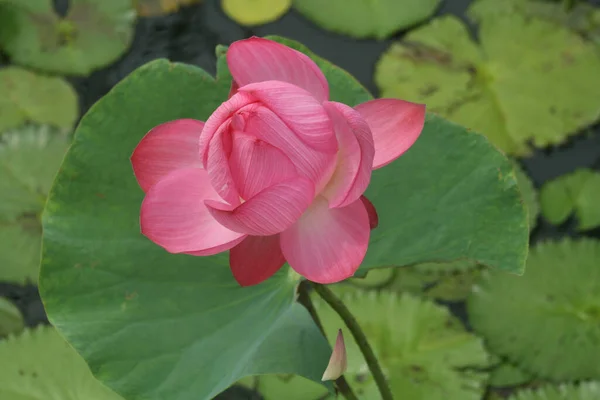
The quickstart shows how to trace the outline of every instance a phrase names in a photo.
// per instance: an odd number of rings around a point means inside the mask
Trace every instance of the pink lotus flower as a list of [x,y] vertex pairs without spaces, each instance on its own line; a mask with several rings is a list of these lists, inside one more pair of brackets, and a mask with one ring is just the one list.
[[294,270],[311,281],[330,284],[353,276],[366,254],[371,228],[376,225],[377,215],[371,203],[362,195],[368,186],[372,170],[382,167],[399,157],[416,141],[424,125],[425,106],[394,99],[372,100],[354,107],[330,101],[328,83],[318,66],[307,56],[281,44],[260,37],[234,42],[227,51],[227,62],[234,80],[229,99],[218,107],[206,122],[189,119],[174,120],[155,127],[140,141],[131,158],[135,176],[146,195],[141,207],[141,232],[171,253],[207,256],[230,250],[230,264],[233,275],[242,286],[258,284],[272,275],[287,261]]

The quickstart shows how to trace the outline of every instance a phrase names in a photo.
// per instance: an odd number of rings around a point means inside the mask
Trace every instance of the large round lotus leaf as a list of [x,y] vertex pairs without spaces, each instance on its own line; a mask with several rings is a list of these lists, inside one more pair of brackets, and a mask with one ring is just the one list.
[[7,298],[0,297],[0,338],[14,333],[18,333],[23,330],[24,326],[23,316],[17,307],[11,302]]
[[7,3],[0,3],[0,46],[9,56],[14,63],[45,71],[67,74],[86,75],[97,69],[113,62],[126,51],[132,40],[135,15],[131,1],[117,0],[70,0],[68,12],[65,18],[58,16],[54,10],[53,0],[13,0]]
[[84,400],[124,400],[95,379],[84,361],[60,336],[53,327],[41,326],[33,330],[27,330],[18,337],[12,336],[5,340],[0,341],[0,372],[0,398],[8,400]]
[[31,282],[36,283],[38,278],[41,236],[40,216],[47,194],[68,146],[66,137],[45,126],[40,127],[28,126],[16,131],[12,131],[3,135],[0,141],[0,281],[19,283]]
[[[227,96],[230,87],[224,54],[227,48],[219,47],[218,77],[217,82],[198,68],[158,60],[141,68],[120,83],[83,117],[47,204],[44,219],[44,245],[40,289],[50,319],[86,359],[97,376],[121,394],[152,399],[194,400],[210,398],[244,376],[269,373],[302,375],[319,382],[332,352],[305,310],[293,301],[297,282],[289,278],[284,270],[259,286],[241,289],[230,274],[226,254],[210,257],[171,255],[146,239],[139,233],[139,209],[143,196],[133,176],[128,158],[145,132],[160,123],[179,118],[206,119]],[[510,162],[483,138],[432,115],[417,145],[398,161],[375,173],[368,194],[384,218],[375,232],[363,270],[378,266],[399,265],[422,261],[470,258],[516,273],[522,272],[528,239],[526,217]],[[344,71],[319,58],[295,42],[277,39],[314,57],[331,85],[331,99],[354,105],[370,99],[369,93]]]
[[473,42],[464,24],[455,17],[449,16],[436,19],[429,24],[409,33],[402,41],[393,44],[378,62],[375,79],[383,97],[397,97],[427,104],[429,109],[453,121],[484,134],[497,146],[508,153],[522,156],[530,153],[529,141],[539,147],[562,143],[568,136],[597,120],[600,115],[600,80],[597,73],[600,69],[600,54],[595,46],[570,30],[540,18],[529,17],[518,12],[507,14],[502,13],[481,19],[479,33],[480,46]]
[[542,212],[545,218],[554,224],[562,224],[574,210],[578,220],[578,230],[587,230],[600,226],[600,208],[598,205],[600,197],[600,173],[589,169],[580,169],[573,172],[546,183],[541,189],[540,196]]
[[547,386],[537,389],[530,389],[519,391],[507,400],[596,400],[600,398],[600,382],[585,382],[578,385],[566,384],[554,386]]
[[589,239],[574,240],[566,239],[560,242],[543,242],[531,250],[527,263],[526,273],[520,277],[488,271],[483,274],[482,279],[468,300],[468,310],[471,324],[486,340],[491,350],[527,371],[543,378],[558,380],[574,380],[600,377],[600,277],[600,269],[597,264],[600,259],[600,242]]
[[[383,291],[379,293],[374,292],[347,294],[343,296],[344,303],[356,318],[377,354],[395,396],[413,400],[479,400],[484,392],[487,374],[480,371],[487,366],[489,361],[481,339],[467,332],[461,324],[447,309],[427,300],[421,300],[408,294],[400,295]],[[368,373],[368,368],[360,351],[341,319],[324,303],[317,301],[316,306],[329,340],[334,342],[338,328],[343,330],[347,350],[348,362],[347,378],[357,391],[374,389],[373,380]],[[365,399],[376,398],[363,395]]]
[[359,38],[374,37],[382,39],[391,35],[397,31],[414,25],[426,19],[432,15],[440,4],[440,0],[379,0],[375,1],[365,0],[294,0],[293,4],[295,9],[314,22],[325,29]]
[[28,120],[40,124],[47,124],[66,129],[71,129],[78,115],[78,102],[76,93],[69,83],[61,78],[38,75],[23,69],[15,67],[0,68],[0,132],[18,127]]
[[259,25],[274,21],[278,19],[288,11],[292,4],[292,0],[221,0],[221,4],[224,12],[232,19],[242,25],[250,26]]
[[146,17],[149,16],[158,16],[177,12],[181,8],[179,7],[190,5],[199,2],[203,0],[133,0],[134,5],[138,15]]

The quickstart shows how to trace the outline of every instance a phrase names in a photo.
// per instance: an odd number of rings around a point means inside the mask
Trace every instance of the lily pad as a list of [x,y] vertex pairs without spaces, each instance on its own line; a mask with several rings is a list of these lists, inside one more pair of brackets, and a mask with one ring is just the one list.
[[533,248],[528,259],[526,273],[519,278],[489,270],[484,272],[482,279],[468,300],[468,309],[470,320],[475,330],[484,337],[492,351],[537,377],[556,380],[594,379],[600,376],[600,319],[600,270],[597,265],[600,258],[600,242],[589,239],[574,240],[566,239],[560,242],[544,242]]
[[78,101],[76,92],[69,83],[61,78],[39,75],[17,67],[0,68],[0,132],[18,127],[27,121],[55,126],[66,130],[70,130],[78,116]]
[[[447,309],[428,300],[421,300],[408,294],[398,295],[384,291],[379,293],[371,292],[343,296],[344,304],[349,308],[366,334],[380,361],[395,396],[414,400],[480,400],[484,392],[487,373],[480,370],[488,366],[489,360],[481,339],[466,331],[459,321],[451,315]],[[342,328],[346,341],[348,361],[347,378],[356,391],[363,391],[361,398],[377,398],[377,391],[370,397],[364,393],[374,389],[373,381],[361,353],[341,319],[326,305],[316,300],[316,306],[330,342],[335,340],[337,329]]]
[[259,25],[275,21],[285,14],[291,6],[293,0],[221,0],[222,7],[227,16],[242,25],[249,26]]
[[93,71],[111,63],[120,57],[128,48],[132,40],[135,12],[130,1],[116,0],[70,0],[68,14],[63,18],[56,14],[52,0],[24,0],[0,3],[0,45],[14,63],[44,71],[66,74],[87,75]]
[[138,15],[143,17],[158,16],[177,12],[182,6],[187,6],[192,4],[201,2],[203,0],[133,0],[134,5]]
[[495,387],[507,387],[521,385],[529,382],[533,380],[533,375],[510,363],[502,362],[491,371],[489,383],[490,386]]
[[520,191],[528,212],[529,220],[529,227],[530,231],[535,228],[540,211],[540,206],[537,192],[530,178],[529,177],[517,162],[514,162],[515,173]]
[[587,230],[600,226],[600,208],[598,205],[600,197],[600,173],[589,169],[580,169],[568,174],[560,177],[545,184],[542,188],[540,193],[542,213],[547,220],[554,224],[560,224],[566,221],[569,216],[575,211],[578,221],[577,230]]
[[0,297],[0,338],[1,338],[10,334],[14,334],[18,333],[22,331],[24,327],[24,322],[23,317],[21,313],[17,307],[11,302],[7,299]]
[[455,122],[484,134],[498,147],[508,153],[521,156],[531,153],[530,141],[538,148],[561,143],[570,135],[600,118],[600,80],[596,78],[600,65],[600,55],[594,45],[570,30],[540,18],[535,18],[516,12],[480,19],[479,45],[472,40],[464,24],[457,18],[450,16],[440,18],[423,27],[410,32],[402,41],[393,44],[384,54],[377,65],[375,79],[383,97],[396,97],[427,104],[429,109]]
[[294,0],[293,4],[295,9],[315,23],[325,29],[359,38],[372,37],[383,39],[402,29],[407,28],[427,19],[434,13],[440,4],[440,0],[379,0],[375,1],[355,0]]
[[509,400],[595,400],[600,398],[600,382],[585,382],[578,385],[566,384],[553,386],[549,385],[535,390],[532,389],[522,390],[509,398]]
[[68,147],[68,141],[65,136],[46,126],[27,126],[18,130],[4,134],[0,143],[0,281],[19,283],[31,282],[37,283],[40,259],[41,231],[40,216],[51,184]]
[[95,379],[84,361],[60,336],[53,327],[41,326],[33,330],[27,330],[18,337],[12,336],[5,340],[0,341],[0,359],[11,361],[0,363],[0,398],[14,400],[43,400],[52,399],[69,400],[73,399],[104,400],[124,400]]
[[246,378],[238,383],[258,391],[262,396],[264,400],[333,400],[337,398],[321,385],[300,376],[294,375],[264,375],[257,377],[252,377]]

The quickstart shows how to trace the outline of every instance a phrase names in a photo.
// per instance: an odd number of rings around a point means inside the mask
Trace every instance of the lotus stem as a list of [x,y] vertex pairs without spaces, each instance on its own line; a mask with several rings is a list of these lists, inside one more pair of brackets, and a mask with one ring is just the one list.
[[362,353],[381,394],[382,400],[393,400],[393,396],[382,369],[373,350],[368,341],[366,336],[360,327],[356,319],[350,311],[338,297],[328,288],[325,285],[313,283],[314,289],[323,299],[342,319],[351,333]]
[[[327,337],[323,327],[309,294],[310,284],[307,280],[299,284],[299,295],[298,300],[307,310],[315,323],[326,339]],[[348,400],[358,400],[358,398],[346,380],[344,375],[335,380],[335,385],[340,393]]]

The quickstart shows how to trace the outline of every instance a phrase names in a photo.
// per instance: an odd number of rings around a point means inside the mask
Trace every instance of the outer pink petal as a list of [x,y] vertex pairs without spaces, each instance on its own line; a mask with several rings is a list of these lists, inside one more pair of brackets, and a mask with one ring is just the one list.
[[249,113],[245,121],[245,129],[247,133],[250,133],[272,145],[282,150],[295,166],[299,174],[309,179],[315,184],[316,192],[320,192],[327,182],[328,182],[335,167],[335,163],[337,158],[336,154],[330,154],[318,152],[310,148],[295,135],[289,128],[273,111],[261,106]]
[[361,104],[355,107],[367,122],[372,131],[375,148],[375,155],[372,169],[383,167],[396,159],[411,147],[419,136],[424,126],[426,109],[425,105],[413,103],[396,99],[376,99]]
[[212,186],[221,197],[231,205],[237,205],[240,203],[239,194],[232,176],[229,163],[229,158],[232,148],[232,139],[230,130],[228,125],[224,124],[218,132],[213,138],[210,143],[206,168]]
[[266,81],[239,87],[239,93],[247,93],[271,110],[306,144],[313,149],[324,152],[333,153],[337,152],[337,143],[332,124],[320,101],[316,100],[310,93],[303,89],[290,83],[278,81]]
[[281,248],[284,256],[293,269],[311,281],[328,284],[338,282],[352,276],[360,265],[366,254],[370,232],[368,215],[362,201],[358,200],[346,207],[330,209],[326,199],[319,196],[300,220],[289,229],[281,233]]
[[264,189],[273,185],[289,179],[298,175],[294,166],[290,160],[282,151],[271,145],[253,136],[238,132],[235,132],[233,139],[233,148],[230,157],[229,163],[233,179],[242,198],[249,199]]
[[227,250],[237,244],[244,235],[230,230],[218,223],[212,216],[204,204],[204,200],[211,199],[219,199],[218,195],[211,186],[206,171],[196,168],[185,168],[174,171],[162,179],[149,190],[142,203],[140,220],[142,233],[154,242],[172,253],[190,253],[198,255],[205,255]]
[[207,161],[209,144],[218,131],[222,129],[224,124],[228,123],[234,113],[245,107],[257,101],[253,97],[246,93],[237,92],[228,100],[220,105],[211,115],[206,122],[203,130],[199,138],[199,148],[200,158],[205,168]]
[[330,208],[343,207],[357,200],[366,189],[370,181],[375,151],[371,132],[367,124],[359,113],[350,107],[341,103],[333,102],[325,102],[324,107],[332,120],[340,149],[338,153],[338,162],[334,174],[322,193],[328,199]]
[[223,203],[209,200],[204,201],[210,212],[219,223],[234,231],[256,236],[264,236],[273,235],[281,232],[293,225],[309,206],[314,197],[314,184],[305,178],[297,177],[269,187],[235,208]]
[[285,262],[279,243],[279,235],[274,235],[270,236],[248,236],[239,244],[230,250],[230,266],[233,274],[237,282],[242,286],[249,286],[258,284],[269,278],[281,268]]
[[201,165],[198,150],[198,140],[204,126],[204,122],[191,119],[181,119],[161,124],[149,131],[140,142],[131,156],[131,161],[136,178],[141,188],[145,192],[160,179],[176,169],[191,167],[197,167]]
[[324,75],[317,65],[307,56],[286,46],[270,40],[254,37],[234,42],[227,51],[227,60],[229,68],[235,80],[242,86],[252,83],[273,80],[288,82],[307,90],[320,102],[328,100],[329,92],[327,81]]
[[208,256],[218,254],[222,252],[226,251],[236,246],[243,241],[248,236],[243,235],[236,239],[219,246],[216,246],[208,249],[195,251],[187,251],[183,253],[186,254],[196,256]]
[[367,211],[369,218],[370,229],[374,229],[378,226],[379,220],[378,215],[375,207],[369,199],[365,196],[361,196],[360,198]]

